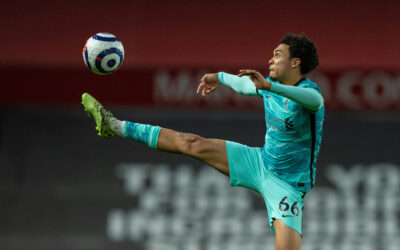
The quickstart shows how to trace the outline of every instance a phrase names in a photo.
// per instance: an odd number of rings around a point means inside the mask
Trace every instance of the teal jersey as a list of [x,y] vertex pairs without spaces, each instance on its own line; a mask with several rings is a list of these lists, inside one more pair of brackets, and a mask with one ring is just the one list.
[[[293,186],[296,189],[300,191],[306,191],[312,188],[315,182],[316,164],[322,137],[322,128],[325,110],[323,105],[316,111],[311,111],[298,103],[280,95],[264,90],[257,90],[258,94],[263,97],[265,112],[266,129],[265,144],[262,150],[262,156],[265,168],[281,179]],[[297,88],[311,88],[316,90],[321,93],[317,84],[307,79],[302,79],[297,84]],[[274,83],[279,84],[268,77],[267,80]]]

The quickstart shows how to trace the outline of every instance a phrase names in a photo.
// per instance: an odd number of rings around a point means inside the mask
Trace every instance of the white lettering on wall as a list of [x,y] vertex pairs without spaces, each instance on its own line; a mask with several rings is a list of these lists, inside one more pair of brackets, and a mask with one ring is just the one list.
[[200,82],[201,77],[208,71],[202,70],[194,72],[186,71],[178,71],[173,73],[166,70],[161,70],[155,73],[153,89],[154,89],[153,96],[154,103],[158,105],[178,105],[186,107],[188,104],[194,106],[203,105],[215,107],[215,106],[222,107],[257,107],[261,108],[263,105],[262,99],[258,98],[250,97],[238,94],[228,87],[221,86],[215,91],[206,97],[203,97],[195,92]]
[[[329,76],[321,71],[315,71],[308,76],[311,80],[316,82],[320,88],[324,97],[325,105],[332,108],[343,108],[355,110],[366,109],[372,109],[376,110],[400,108],[400,73],[393,74],[385,71],[373,71],[367,72],[359,70],[345,71],[339,72],[336,77]],[[262,108],[262,102],[260,98],[249,97],[238,94],[228,87],[222,86],[206,97],[196,94],[197,87],[206,70],[192,71],[184,70],[173,72],[166,70],[160,70],[155,73],[153,89],[153,100],[156,105],[189,106],[197,106],[202,105],[216,107],[257,107]]]
[[394,80],[387,73],[383,72],[372,72],[366,76],[364,81],[363,90],[363,95],[367,103],[373,107],[377,109],[383,109],[387,108],[397,101],[398,95],[397,89]]
[[357,84],[359,84],[359,80],[362,73],[358,71],[350,71],[344,73],[338,78],[337,83],[337,91],[336,96],[340,103],[349,108],[356,109],[360,109],[362,106],[359,95],[358,95],[354,93],[354,89]]
[[[252,191],[242,188],[229,186],[229,179],[208,167],[199,169],[187,164],[172,166],[165,164],[120,164],[116,170],[117,176],[123,180],[123,186],[126,193],[134,202],[135,207],[115,208],[109,212],[107,220],[107,234],[110,239],[117,242],[128,240],[144,244],[146,249],[152,250],[169,249],[208,249],[246,249],[251,250],[274,249],[274,236],[268,224],[265,206],[261,196]],[[369,165],[360,164],[347,167],[337,164],[327,166],[326,176],[331,185],[322,187],[314,187],[306,197],[303,215],[303,240],[302,249],[310,250],[327,249],[375,249],[397,249],[400,243],[398,236],[400,232],[399,220],[400,206],[400,167],[390,163],[377,163]]]

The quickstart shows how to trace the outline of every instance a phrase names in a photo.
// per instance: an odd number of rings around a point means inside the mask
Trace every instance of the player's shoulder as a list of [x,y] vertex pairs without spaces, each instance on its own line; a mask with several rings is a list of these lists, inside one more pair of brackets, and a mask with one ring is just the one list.
[[316,89],[317,91],[321,93],[321,91],[317,84],[317,83],[314,82],[307,78],[306,78],[300,82],[297,86],[299,87],[310,88]]

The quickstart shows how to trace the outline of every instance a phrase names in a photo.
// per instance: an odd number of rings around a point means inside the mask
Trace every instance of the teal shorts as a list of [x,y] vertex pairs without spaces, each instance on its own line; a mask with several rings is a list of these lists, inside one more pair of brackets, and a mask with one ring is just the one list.
[[273,174],[267,171],[264,166],[261,152],[262,148],[256,147],[249,147],[235,142],[227,141],[226,146],[229,165],[230,177],[230,184],[233,186],[240,186],[254,190],[263,196],[268,212],[268,218],[271,229],[275,231],[273,227],[273,222],[276,218],[282,220],[284,224],[292,228],[302,235],[302,219],[303,201],[305,193],[297,190],[293,187]]

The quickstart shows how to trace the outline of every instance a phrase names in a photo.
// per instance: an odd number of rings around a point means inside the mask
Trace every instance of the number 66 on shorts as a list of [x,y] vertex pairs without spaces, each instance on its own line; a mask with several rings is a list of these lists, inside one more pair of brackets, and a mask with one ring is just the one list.
[[282,217],[288,217],[295,216],[299,216],[300,212],[299,208],[297,207],[298,203],[296,200],[291,206],[290,205],[290,204],[286,202],[287,196],[286,196],[280,201],[279,205],[279,209],[281,212],[285,212],[289,210],[289,207],[291,214],[282,214]]

